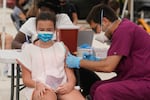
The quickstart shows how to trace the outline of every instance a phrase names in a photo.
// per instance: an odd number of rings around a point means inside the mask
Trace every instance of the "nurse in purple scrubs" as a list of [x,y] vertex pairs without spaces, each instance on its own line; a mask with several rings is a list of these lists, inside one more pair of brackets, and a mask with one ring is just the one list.
[[110,43],[110,47],[106,58],[98,60],[94,55],[88,54],[83,55],[83,59],[77,57],[70,54],[68,54],[68,56],[66,60],[68,67],[73,68],[79,68],[81,67],[92,71],[105,72],[116,72],[117,76],[111,79],[103,81],[99,81],[95,82],[91,88],[90,94],[93,100],[150,100],[150,35],[143,29],[134,23],[130,21],[127,19],[118,19],[118,18],[113,10],[106,5],[101,4],[93,7],[87,18],[87,21],[90,25],[92,29],[96,32],[97,36],[96,38],[101,42],[108,42]]

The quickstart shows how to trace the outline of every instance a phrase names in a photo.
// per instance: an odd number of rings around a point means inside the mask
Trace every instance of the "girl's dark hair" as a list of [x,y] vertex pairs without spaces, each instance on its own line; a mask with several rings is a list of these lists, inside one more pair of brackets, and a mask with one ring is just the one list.
[[119,18],[117,16],[113,9],[108,6],[109,5],[103,4],[99,4],[95,6],[91,9],[91,10],[89,14],[86,19],[87,22],[90,23],[92,22],[90,21],[95,21],[93,22],[101,24],[101,13],[103,9],[103,17],[105,17],[111,21],[112,22],[113,22]]
[[43,21],[49,20],[53,22],[54,24],[54,29],[56,25],[56,17],[55,13],[50,12],[46,11],[45,12],[41,12],[37,15],[36,20],[36,25],[37,27],[37,22],[40,20],[45,20]]

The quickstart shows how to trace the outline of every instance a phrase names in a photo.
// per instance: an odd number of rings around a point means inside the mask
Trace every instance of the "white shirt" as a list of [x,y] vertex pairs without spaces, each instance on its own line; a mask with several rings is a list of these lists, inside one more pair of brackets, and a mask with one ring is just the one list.
[[[29,44],[25,46],[25,47],[22,51],[20,57],[18,57],[19,62],[21,62],[31,73],[33,81],[34,80],[39,81],[49,86],[54,89],[56,89],[59,85],[67,82],[67,78],[66,73],[64,67],[65,54],[66,52],[64,46],[65,45],[61,43],[63,42],[55,42],[51,47],[47,48],[41,48],[33,44]],[[31,97],[33,91],[33,88],[28,88],[28,86],[25,90],[26,93],[25,93],[28,98],[32,98]]]
[[[29,36],[31,36],[35,34],[36,32],[37,34],[36,29],[36,17],[31,17],[33,18],[29,18],[22,26],[19,31]],[[67,14],[56,14],[56,28],[63,25],[74,25],[70,19]]]

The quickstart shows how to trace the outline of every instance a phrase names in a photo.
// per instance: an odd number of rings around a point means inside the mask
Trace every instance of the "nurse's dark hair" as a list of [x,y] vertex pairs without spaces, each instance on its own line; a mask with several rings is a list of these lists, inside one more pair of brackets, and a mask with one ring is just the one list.
[[53,22],[54,24],[54,28],[56,25],[56,17],[55,13],[47,11],[42,11],[44,12],[41,12],[37,15],[36,20],[36,26],[37,26],[38,21],[42,20],[43,21],[44,20],[45,21],[49,20]]
[[101,13],[103,9],[103,17],[105,17],[111,21],[112,22],[113,22],[119,18],[117,16],[113,9],[108,6],[109,5],[103,4],[99,4],[95,6],[94,6],[89,13],[86,19],[86,20],[90,25],[91,21],[94,21],[96,23],[100,23],[101,25]]

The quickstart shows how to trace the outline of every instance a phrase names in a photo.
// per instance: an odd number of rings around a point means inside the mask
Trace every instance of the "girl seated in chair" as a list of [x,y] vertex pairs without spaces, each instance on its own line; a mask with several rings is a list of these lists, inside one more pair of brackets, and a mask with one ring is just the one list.
[[84,98],[79,91],[74,88],[76,83],[76,81],[73,70],[66,67],[65,60],[66,55],[68,51],[68,50],[65,45],[61,42],[56,42],[56,36],[55,27],[56,19],[55,14],[48,12],[42,12],[37,16],[36,21],[37,37],[36,42],[35,40],[33,44],[26,44],[22,50],[21,56],[17,59],[18,63],[21,65],[22,71],[22,75],[23,81],[26,86],[25,93],[26,91],[26,95],[28,98],[28,100],[85,100]]

